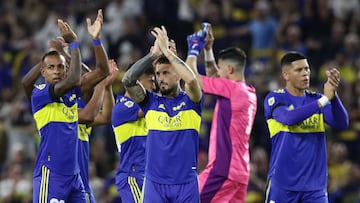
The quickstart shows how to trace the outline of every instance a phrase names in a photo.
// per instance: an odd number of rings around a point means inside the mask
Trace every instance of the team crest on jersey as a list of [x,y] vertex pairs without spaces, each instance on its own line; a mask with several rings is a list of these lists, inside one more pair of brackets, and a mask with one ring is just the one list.
[[128,101],[123,104],[129,108],[133,107],[134,106],[134,102],[132,101]]
[[268,99],[268,105],[271,106],[275,103],[275,99],[276,98],[272,97]]
[[35,85],[36,88],[40,90],[44,89],[46,86],[46,84],[38,84],[40,85]]

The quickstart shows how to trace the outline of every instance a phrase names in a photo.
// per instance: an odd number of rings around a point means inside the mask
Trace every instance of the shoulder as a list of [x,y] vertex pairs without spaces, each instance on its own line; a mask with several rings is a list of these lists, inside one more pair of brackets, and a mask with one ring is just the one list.
[[273,106],[276,103],[278,103],[282,101],[286,96],[287,95],[285,89],[276,89],[278,90],[274,90],[268,93],[264,101],[265,105],[269,106]]
[[287,95],[285,89],[277,89],[272,91],[267,94],[266,98],[275,97],[279,97],[279,98],[283,97]]
[[122,95],[120,96],[118,96],[116,100],[116,104],[117,106],[121,106],[125,108],[131,108],[138,107],[137,103],[135,102],[130,98],[126,96]]
[[309,90],[304,91],[306,92],[307,97],[317,97],[315,98],[320,97],[323,96],[319,93],[315,91]]
[[33,102],[37,100],[43,100],[45,98],[50,98],[49,90],[49,86],[51,85],[47,84],[37,84],[35,85],[34,86],[34,87],[31,97],[33,101],[31,102]]
[[46,90],[46,88],[47,90],[49,85],[47,84],[35,84],[34,87],[35,87],[33,91],[34,92],[42,92]]

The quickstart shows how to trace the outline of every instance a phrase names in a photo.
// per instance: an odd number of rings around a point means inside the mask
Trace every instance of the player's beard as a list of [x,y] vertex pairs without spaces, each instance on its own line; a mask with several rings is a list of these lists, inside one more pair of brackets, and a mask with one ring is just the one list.
[[172,88],[164,89],[160,88],[160,92],[163,96],[167,96],[173,94],[174,91],[176,91],[176,86]]

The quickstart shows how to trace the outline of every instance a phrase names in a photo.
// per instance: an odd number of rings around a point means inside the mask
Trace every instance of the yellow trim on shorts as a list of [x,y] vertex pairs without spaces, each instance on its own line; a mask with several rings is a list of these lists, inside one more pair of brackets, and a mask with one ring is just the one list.
[[42,166],[42,170],[40,187],[39,196],[39,203],[47,203],[48,197],[48,188],[49,182],[50,168],[49,170],[46,166]]
[[269,202],[268,201],[269,194],[271,185],[271,180],[269,180],[266,188],[266,192],[265,195],[266,193],[265,198],[265,203]]
[[141,203],[142,201],[141,192],[139,187],[136,181],[136,178],[134,177],[129,176],[128,179],[128,183],[132,193],[134,200],[135,203]]

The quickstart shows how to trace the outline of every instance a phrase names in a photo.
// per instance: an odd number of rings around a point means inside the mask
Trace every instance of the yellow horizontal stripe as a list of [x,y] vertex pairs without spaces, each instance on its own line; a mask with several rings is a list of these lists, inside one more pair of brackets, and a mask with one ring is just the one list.
[[193,129],[199,132],[200,130],[201,117],[193,110],[187,110],[181,111],[176,115],[172,117],[171,117],[167,114],[168,113],[151,110],[149,111],[148,111],[146,115],[146,119],[147,125],[149,130],[154,130],[167,131],[180,130]]
[[269,128],[270,136],[271,137],[272,137],[278,133],[281,132],[303,133],[325,132],[325,125],[323,117],[323,114],[315,114],[310,117],[302,122],[296,125],[292,125],[292,126],[285,125],[279,122],[274,119],[268,119],[267,122]]
[[130,138],[134,136],[145,136],[147,135],[147,131],[144,118],[142,118],[136,121],[130,122],[129,122],[119,126],[115,127],[114,130],[116,141],[118,145],[126,141]]
[[69,122],[67,123],[76,122],[78,119],[77,103],[70,107],[68,107],[64,104],[62,103],[58,103],[54,102],[54,103],[47,104],[47,105],[38,111],[34,114],[34,119],[36,120],[36,124],[39,131],[42,127],[51,122]]
[[78,127],[78,139],[83,141],[87,141],[87,142],[89,141],[89,137],[92,129],[91,127],[87,127],[87,125],[85,124],[79,124]]

